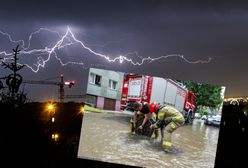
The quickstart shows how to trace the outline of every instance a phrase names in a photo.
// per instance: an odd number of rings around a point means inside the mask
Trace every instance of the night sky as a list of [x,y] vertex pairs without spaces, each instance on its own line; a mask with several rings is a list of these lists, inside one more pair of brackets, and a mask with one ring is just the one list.
[[[14,40],[24,39],[27,45],[29,34],[42,27],[57,31],[62,36],[69,26],[76,38],[95,51],[113,58],[133,52],[137,52],[139,56],[130,53],[127,57],[140,62],[140,56],[153,58],[170,54],[180,54],[191,61],[212,59],[210,63],[201,64],[190,64],[177,57],[158,60],[150,63],[146,62],[141,66],[135,66],[127,62],[121,64],[118,62],[110,63],[103,58],[90,53],[77,44],[68,46],[58,51],[57,56],[64,62],[70,61],[83,62],[85,66],[77,65],[61,66],[52,54],[50,61],[35,74],[27,67],[19,72],[24,78],[30,80],[43,80],[53,78],[54,81],[59,81],[59,76],[62,72],[67,80],[76,80],[76,86],[70,89],[66,89],[66,94],[84,94],[86,90],[86,84],[88,77],[88,67],[94,67],[112,70],[140,73],[161,77],[221,85],[226,86],[226,96],[248,96],[247,64],[248,60],[247,54],[248,34],[248,4],[228,1],[219,2],[211,1],[202,2],[196,1],[172,1],[118,0],[63,1],[48,1],[44,0],[35,2],[28,1],[9,0],[0,4],[0,30],[10,34]],[[27,91],[31,101],[43,101],[58,97],[58,87],[51,85],[26,85],[21,86]],[[31,41],[30,49],[39,49],[53,46],[60,39],[59,35],[53,32],[44,31],[35,35]],[[0,51],[12,52],[17,43],[11,43],[7,36],[0,34]],[[40,55],[20,55],[20,62],[35,67],[38,57],[47,58],[48,54]],[[10,71],[0,68],[0,76],[7,75]],[[7,56],[0,54],[2,58]]]

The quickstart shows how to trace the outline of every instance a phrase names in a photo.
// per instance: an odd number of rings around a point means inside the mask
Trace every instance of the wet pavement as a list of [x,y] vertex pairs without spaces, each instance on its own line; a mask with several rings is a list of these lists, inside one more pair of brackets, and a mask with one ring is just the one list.
[[130,115],[119,113],[93,113],[89,112],[84,115],[79,146],[78,155],[79,158],[84,158],[93,159],[110,162],[145,167],[157,168],[160,167],[197,167],[205,168],[214,167],[219,132],[219,128],[205,125],[203,120],[194,120],[193,125],[185,125],[177,129],[173,134],[172,138],[174,147],[171,153],[164,152],[160,144],[160,137],[157,139],[153,139],[143,136],[133,135],[129,133],[129,125]]

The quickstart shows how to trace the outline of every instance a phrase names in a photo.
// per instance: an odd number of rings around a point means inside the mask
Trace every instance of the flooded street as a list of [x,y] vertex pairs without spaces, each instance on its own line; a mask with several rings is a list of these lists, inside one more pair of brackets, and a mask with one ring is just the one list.
[[129,125],[130,115],[117,113],[85,113],[83,120],[78,155],[79,158],[86,158],[129,165],[145,167],[197,167],[205,168],[214,167],[215,158],[219,132],[219,128],[204,125],[203,121],[195,119],[192,125],[185,125],[176,130],[173,134],[172,139],[174,147],[173,153],[164,153],[160,144],[160,137],[157,139],[152,139],[145,137],[129,134]]

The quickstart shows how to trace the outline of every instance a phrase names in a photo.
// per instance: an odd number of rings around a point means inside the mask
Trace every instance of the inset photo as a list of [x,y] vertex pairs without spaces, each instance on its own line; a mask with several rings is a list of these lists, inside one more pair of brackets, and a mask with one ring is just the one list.
[[101,69],[90,68],[89,72],[87,88],[87,93],[85,97],[85,101],[78,153],[78,158],[95,160],[126,165],[154,168],[163,167],[214,167],[221,120],[223,103],[224,99],[225,87],[214,85],[152,76],[125,72],[119,72]]

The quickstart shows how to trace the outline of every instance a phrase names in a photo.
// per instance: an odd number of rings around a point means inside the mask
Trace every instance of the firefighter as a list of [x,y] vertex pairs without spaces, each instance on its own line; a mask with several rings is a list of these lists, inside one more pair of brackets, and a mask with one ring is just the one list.
[[152,129],[156,129],[164,127],[164,131],[162,133],[161,131],[162,138],[161,140],[162,146],[165,150],[166,151],[170,151],[172,147],[172,139],[171,141],[172,134],[176,129],[183,125],[184,125],[185,120],[183,116],[176,108],[166,105],[164,106],[160,106],[158,110],[157,120],[154,124],[149,127]]
[[150,117],[150,115],[149,104],[147,103],[135,102],[133,105],[134,114],[132,119],[131,120],[131,130],[134,134],[136,128],[137,118],[138,115],[140,114],[144,115],[144,118],[142,124],[137,128],[142,129],[143,129],[144,126],[147,121]]
[[142,114],[143,116],[144,114],[144,118],[142,124],[137,128],[142,129],[143,129],[143,128],[147,121],[151,118],[150,107],[148,103],[144,102],[144,103],[137,102],[135,103],[134,104],[134,121],[137,122],[137,116],[138,112]]
[[[134,132],[136,127],[137,118],[137,114],[140,113],[145,116],[144,117],[144,118],[141,125],[137,127],[142,130],[144,127],[147,121],[151,122],[150,123],[150,124],[154,124],[156,121],[156,113],[158,110],[158,103],[152,102],[151,104],[145,103],[136,102],[133,104],[134,114],[133,119],[131,125],[133,124],[133,127],[131,127],[132,132]],[[158,136],[158,131],[159,130],[155,129],[155,138],[159,137]]]

